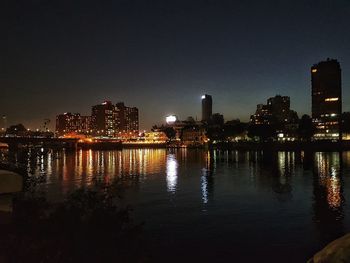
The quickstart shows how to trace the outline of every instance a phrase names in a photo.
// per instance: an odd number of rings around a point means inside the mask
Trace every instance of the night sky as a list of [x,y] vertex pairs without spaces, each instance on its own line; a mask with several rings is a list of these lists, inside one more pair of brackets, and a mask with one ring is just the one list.
[[201,95],[205,93],[213,95],[213,111],[222,113],[227,121],[236,117],[246,122],[256,109],[256,104],[266,102],[266,98],[279,94],[291,97],[291,106],[300,116],[311,111],[310,66],[328,57],[339,59],[343,72],[343,111],[350,110],[350,1],[333,0],[323,1],[297,1],[293,0],[267,1],[175,1],[160,0],[128,1],[54,1],[7,0],[1,1],[0,12],[1,31],[0,52],[0,115],[7,114],[9,124],[22,122],[29,128],[38,128],[45,118],[50,118],[53,129],[56,114],[68,111],[90,115],[91,106],[108,99],[114,102],[124,101],[126,105],[139,107],[141,128],[149,129],[153,123],[161,123],[166,115],[173,113],[184,119],[189,116],[201,118]]

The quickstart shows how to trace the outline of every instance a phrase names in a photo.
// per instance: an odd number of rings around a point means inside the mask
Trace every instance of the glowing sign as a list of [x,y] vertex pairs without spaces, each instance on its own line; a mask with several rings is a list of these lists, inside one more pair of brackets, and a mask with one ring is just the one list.
[[167,124],[171,124],[175,122],[176,122],[177,119],[175,115],[171,115],[166,117],[166,122]]

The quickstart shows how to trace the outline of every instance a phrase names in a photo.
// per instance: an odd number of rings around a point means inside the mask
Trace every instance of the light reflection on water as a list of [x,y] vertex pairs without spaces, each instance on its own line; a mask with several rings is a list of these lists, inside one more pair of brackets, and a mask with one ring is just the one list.
[[167,190],[172,193],[173,193],[176,191],[177,181],[177,175],[178,163],[174,154],[169,154],[167,157],[166,168],[166,172]]
[[[14,160],[24,159],[29,169],[34,169],[37,175],[46,174],[46,189],[50,196],[60,196],[77,187],[92,185],[96,180],[106,182],[121,177],[125,185],[134,189],[133,195],[128,200],[135,208],[136,215],[145,221],[153,235],[167,231],[176,240],[186,238],[190,240],[206,239],[207,234],[219,244],[207,243],[224,247],[232,243],[245,249],[245,244],[260,246],[264,243],[264,253],[289,253],[292,261],[305,260],[314,252],[328,242],[350,231],[350,210],[346,202],[350,197],[350,152],[319,152],[315,153],[299,152],[223,151],[146,149],[133,149],[120,151],[104,151],[50,152],[46,154],[28,153],[23,154],[17,153],[10,157]],[[182,225],[192,235],[182,232],[178,233],[178,225]],[[158,240],[162,240],[163,235],[159,234]],[[280,252],[275,252],[276,243]],[[171,248],[163,247],[165,252]],[[2,152],[0,157],[5,158]]]

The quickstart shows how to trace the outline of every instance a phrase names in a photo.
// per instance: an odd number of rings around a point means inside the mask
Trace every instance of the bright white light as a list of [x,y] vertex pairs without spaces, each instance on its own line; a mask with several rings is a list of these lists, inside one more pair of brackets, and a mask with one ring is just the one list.
[[167,124],[170,124],[176,122],[177,119],[175,115],[169,115],[171,116],[167,116],[166,119]]
[[204,95],[202,95],[201,98],[204,99],[207,97]]
[[325,99],[326,103],[328,101],[337,101],[340,99],[337,97],[333,98],[327,98]]
[[201,182],[202,198],[203,203],[206,204],[208,203],[208,183],[207,176],[208,170],[204,168],[202,170]]
[[177,174],[178,164],[174,154],[170,154],[167,156],[166,169],[166,174],[167,188],[169,192],[175,192],[177,184]]

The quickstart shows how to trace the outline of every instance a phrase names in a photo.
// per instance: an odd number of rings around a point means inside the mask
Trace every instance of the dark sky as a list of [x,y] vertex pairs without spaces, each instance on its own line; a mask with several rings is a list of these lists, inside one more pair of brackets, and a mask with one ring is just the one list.
[[40,127],[44,118],[50,118],[53,124],[56,114],[67,111],[90,114],[91,106],[107,98],[113,102],[124,101],[127,105],[139,107],[141,128],[149,129],[153,123],[161,123],[167,114],[174,113],[183,119],[190,115],[201,118],[200,97],[204,92],[213,96],[213,111],[223,113],[226,120],[237,118],[247,121],[258,103],[266,102],[267,98],[278,94],[290,96],[292,108],[300,114],[310,113],[311,104],[310,89],[310,66],[328,57],[340,60],[343,73],[343,111],[350,110],[349,94],[350,75],[350,1],[335,0],[321,1],[316,0],[244,1],[179,1],[175,0],[113,1],[60,1],[46,0],[26,1],[6,0],[1,2],[0,11],[1,32],[0,51],[0,114],[8,116],[9,123],[21,122],[30,128]]

